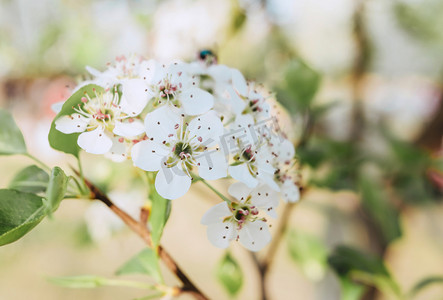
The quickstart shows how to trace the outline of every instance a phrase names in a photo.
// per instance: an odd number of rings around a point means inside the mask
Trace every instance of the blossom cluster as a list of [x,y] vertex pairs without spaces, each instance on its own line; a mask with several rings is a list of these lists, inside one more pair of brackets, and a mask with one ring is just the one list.
[[273,218],[277,217],[275,210],[281,197],[286,203],[299,201],[299,190],[294,147],[281,131],[270,101],[270,96],[263,93],[261,87],[252,82],[247,82],[240,71],[218,63],[211,51],[201,52],[198,60],[189,63],[178,61],[163,63],[152,59],[146,60],[139,56],[120,57],[103,72],[87,67],[93,79],[83,82],[79,87],[94,84],[103,88],[103,92],[95,90],[93,94],[85,94],[80,103],[74,107],[74,113],[60,117],[55,121],[56,129],[65,134],[79,133],[77,143],[87,153],[104,155],[117,162],[132,160],[134,166],[149,172],[156,172],[155,187],[158,193],[166,199],[176,199],[186,194],[194,179],[213,180],[230,177],[236,181],[227,190],[233,200],[225,201],[211,208],[202,218],[202,224],[207,225],[208,238],[217,247],[226,248],[234,239],[253,252],[264,247],[271,239],[265,214]]

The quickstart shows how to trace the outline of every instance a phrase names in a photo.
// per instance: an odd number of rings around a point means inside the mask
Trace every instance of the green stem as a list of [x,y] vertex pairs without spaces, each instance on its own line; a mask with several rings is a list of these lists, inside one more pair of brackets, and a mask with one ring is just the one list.
[[[77,178],[76,178],[72,176],[67,177],[69,178],[69,182],[74,182],[75,186],[80,194],[81,195],[86,195],[85,191],[81,184],[78,182]],[[88,189],[85,190],[88,191]]]
[[32,155],[29,153],[25,153],[24,155],[33,160],[47,171],[50,173],[51,173],[51,168],[43,162],[36,157]]
[[229,204],[230,204],[233,202],[221,193],[204,179],[191,172],[191,175],[194,179],[194,181],[200,181],[204,184],[221,198],[221,199]]

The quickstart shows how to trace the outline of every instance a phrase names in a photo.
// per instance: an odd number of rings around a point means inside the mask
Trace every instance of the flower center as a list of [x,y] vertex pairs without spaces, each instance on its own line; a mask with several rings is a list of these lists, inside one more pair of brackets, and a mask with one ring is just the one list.
[[176,156],[182,160],[191,156],[192,154],[192,149],[189,143],[179,142],[175,144],[174,151],[173,151]]

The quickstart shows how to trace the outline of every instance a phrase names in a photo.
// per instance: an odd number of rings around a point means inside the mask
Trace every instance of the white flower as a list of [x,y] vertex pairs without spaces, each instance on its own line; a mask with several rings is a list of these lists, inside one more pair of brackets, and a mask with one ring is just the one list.
[[265,218],[259,216],[260,210],[265,210],[273,219],[277,217],[275,209],[278,204],[278,193],[274,191],[265,185],[261,185],[254,189],[250,189],[244,184],[240,182],[236,182],[230,186],[228,190],[229,194],[236,198],[239,201],[228,204],[224,202],[216,205],[207,211],[202,218],[201,223],[208,226],[207,231],[207,236],[211,243],[220,248],[227,248],[231,240],[238,240],[243,246],[252,251],[257,251],[261,249],[272,239]]
[[294,160],[290,160],[292,161],[287,161],[283,163],[279,162],[277,165],[277,170],[275,174],[275,179],[280,187],[280,193],[284,201],[292,203],[298,202],[300,199],[300,189],[299,184],[300,178],[296,164]]
[[101,72],[89,66],[86,67],[87,71],[95,77],[89,82],[94,83],[98,85],[107,87],[111,87],[117,84],[120,84],[129,79],[140,78],[139,74],[141,66],[144,58],[139,55],[133,54],[128,57],[122,55],[115,58],[115,60],[112,64],[110,63],[105,71]]
[[257,186],[260,182],[268,185],[275,190],[279,192],[279,187],[274,179],[274,174],[276,170],[273,165],[274,157],[267,144],[258,140],[256,143],[245,145],[240,138],[233,136],[236,141],[238,148],[238,150],[233,157],[234,162],[228,167],[229,174],[235,179],[245,183],[248,187],[253,188]]
[[56,129],[66,134],[77,133],[81,133],[78,138],[77,142],[80,147],[89,153],[96,154],[105,154],[113,147],[116,134],[118,137],[132,137],[140,135],[144,133],[144,127],[142,122],[133,116],[131,110],[128,111],[128,107],[120,103],[118,92],[107,89],[104,93],[97,93],[94,89],[94,96],[91,98],[87,93],[82,99],[82,103],[72,108],[77,112],[70,115],[63,116],[55,121]]
[[207,64],[200,62],[196,62],[189,65],[189,72],[191,72],[194,78],[200,79],[198,81],[201,88],[210,92],[214,97],[214,109],[226,120],[233,118],[237,114],[241,113],[247,103],[242,99],[247,96],[248,90],[246,81],[240,71],[228,67],[224,65],[211,64]]
[[247,96],[243,100],[245,103],[244,109],[238,114],[236,116],[235,125],[245,127],[251,124],[253,125],[258,123],[261,121],[265,121],[271,118],[270,108],[270,104],[265,100],[268,99],[259,92],[255,83],[247,83],[248,91]]
[[168,107],[164,106],[148,114],[145,119],[145,128],[148,139],[137,143],[132,150],[132,158],[135,166],[147,171],[158,171],[155,183],[156,189],[161,196],[168,199],[176,199],[185,194],[190,188],[192,177],[190,172],[197,168],[201,177],[208,180],[214,180],[227,176],[227,162],[219,147],[215,148],[220,137],[223,133],[223,126],[217,114],[212,110],[200,116],[195,117],[188,123],[184,121],[185,116],[177,114]]
[[284,138],[281,136],[271,135],[268,140],[268,144],[275,158],[274,161],[274,165],[277,171],[275,173],[275,180],[279,186],[281,195],[284,201],[293,203],[299,201],[300,197],[299,178],[298,170],[296,162],[294,158],[295,154],[294,145],[289,140]]
[[179,112],[183,112],[188,115],[197,115],[205,113],[213,107],[214,101],[212,94],[199,88],[197,78],[190,76],[188,72],[188,65],[184,63],[173,63],[168,66],[153,60],[149,60],[142,64],[141,79],[132,82],[132,86],[127,90],[133,90],[137,96],[132,99],[128,99],[130,105],[134,101],[148,102],[151,99],[153,108],[165,105],[171,108],[176,108]]

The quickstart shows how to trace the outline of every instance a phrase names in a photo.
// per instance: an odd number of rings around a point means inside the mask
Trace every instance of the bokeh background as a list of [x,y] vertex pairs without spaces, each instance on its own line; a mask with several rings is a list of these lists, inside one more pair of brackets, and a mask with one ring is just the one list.
[[[284,127],[298,148],[306,194],[291,214],[287,235],[279,248],[269,276],[268,287],[272,299],[340,299],[340,281],[328,265],[327,258],[337,245],[349,245],[382,259],[402,290],[409,291],[419,280],[432,275],[443,276],[442,132],[443,124],[443,1],[439,0],[167,0],[163,1],[21,0],[0,0],[0,106],[11,111],[23,132],[31,153],[49,164],[67,166],[76,162],[50,148],[46,138],[53,115],[51,104],[65,99],[78,81],[87,78],[86,65],[102,70],[117,56],[138,53],[147,58],[193,60],[200,49],[212,49],[218,56],[219,62],[240,69],[246,77],[264,84],[289,111]],[[0,300],[41,299],[131,299],[144,296],[143,291],[114,287],[85,290],[71,290],[52,285],[45,277],[95,274],[109,277],[124,262],[143,248],[143,243],[112,216],[101,204],[78,200],[65,200],[52,220],[46,220],[23,239],[0,249]],[[176,200],[163,239],[164,246],[202,289],[216,299],[230,299],[215,278],[216,266],[225,252],[212,246],[206,238],[205,229],[199,222],[201,216],[217,199],[198,183],[183,199]],[[146,196],[139,185],[136,190],[130,181],[136,176],[130,163],[114,165],[103,158],[84,154],[86,174],[105,189],[118,204],[135,214]],[[237,244],[230,249],[243,270],[244,285],[237,299],[258,299],[257,275],[250,256]],[[32,163],[25,158],[0,156],[0,185],[6,187],[16,171]],[[421,292],[417,299],[443,299],[442,285],[434,285]],[[369,290],[365,299],[392,299],[376,290]],[[168,282],[176,282],[172,275],[167,275]],[[280,215],[286,207],[280,205]],[[218,184],[224,190],[227,184]]]

